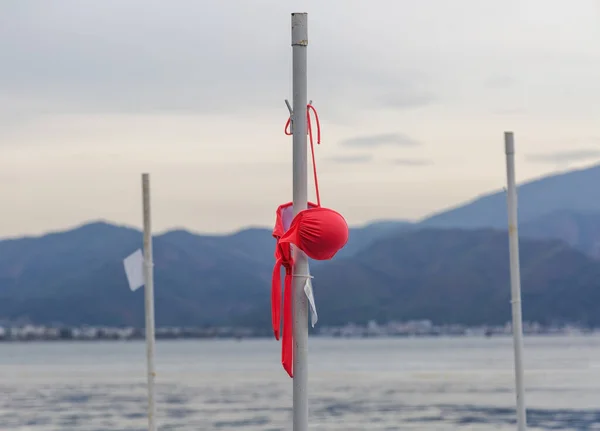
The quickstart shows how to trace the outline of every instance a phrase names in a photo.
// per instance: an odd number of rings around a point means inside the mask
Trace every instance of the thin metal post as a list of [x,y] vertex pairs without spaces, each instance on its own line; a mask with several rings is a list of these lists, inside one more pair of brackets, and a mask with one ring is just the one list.
[[514,350],[514,358],[516,389],[517,415],[517,431],[525,431],[527,427],[526,417],[523,360],[523,335],[522,324],[521,291],[518,226],[517,205],[517,196],[515,175],[514,148],[514,139],[513,132],[505,132],[505,145],[507,180],[507,197],[508,219],[509,248],[512,315],[512,326]]
[[156,431],[155,416],[156,416],[155,399],[155,368],[154,361],[155,333],[154,310],[153,256],[152,245],[150,194],[149,174],[145,173],[142,176],[143,212],[143,244],[144,266],[145,298],[145,318],[147,365],[148,414],[148,427],[149,431]]
[[[291,17],[293,61],[293,113],[292,117],[293,149],[293,209],[295,215],[307,208],[307,48],[308,42],[306,13],[292,13]],[[293,431],[308,431],[308,394],[307,390],[308,380],[307,355],[308,351],[308,303],[303,287],[306,278],[300,277],[294,277],[293,284],[293,336],[294,340],[293,351]],[[308,259],[302,251],[294,246],[294,273],[301,276],[308,274]]]

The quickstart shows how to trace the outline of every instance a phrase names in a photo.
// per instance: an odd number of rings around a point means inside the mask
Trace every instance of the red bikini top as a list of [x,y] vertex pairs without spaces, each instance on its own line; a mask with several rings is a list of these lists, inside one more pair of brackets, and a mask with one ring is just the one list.
[[273,270],[271,299],[272,313],[272,325],[275,337],[278,341],[280,336],[281,302],[281,266],[285,268],[283,320],[282,359],[283,367],[292,378],[293,376],[293,326],[292,303],[292,272],[294,263],[290,244],[294,245],[304,252],[309,258],[316,260],[329,260],[347,243],[349,233],[346,221],[338,212],[309,203],[309,208],[300,212],[290,221],[289,220],[293,214],[292,202],[280,206],[277,210],[277,217],[273,235],[277,241],[275,252],[275,265]]
[[[272,323],[275,338],[279,341],[280,333],[281,305],[281,267],[285,267],[283,317],[282,364],[289,376],[293,378],[293,334],[292,295],[293,260],[291,244],[297,247],[310,258],[316,260],[329,260],[347,243],[349,233],[348,226],[344,218],[338,212],[320,206],[320,201],[314,155],[314,150],[309,115],[308,122],[308,128],[312,154],[315,183],[318,204],[308,202],[308,208],[299,212],[294,218],[293,213],[293,204],[289,202],[278,207],[273,235],[277,241],[275,251],[275,265],[273,270],[271,299]],[[309,104],[307,114],[313,109]],[[302,277],[309,274],[297,274]]]

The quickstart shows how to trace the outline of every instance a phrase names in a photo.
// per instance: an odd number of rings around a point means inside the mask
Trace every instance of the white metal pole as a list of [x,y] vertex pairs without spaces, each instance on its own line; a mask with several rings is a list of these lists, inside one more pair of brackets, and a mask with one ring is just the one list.
[[517,206],[517,196],[515,175],[514,148],[514,139],[513,132],[505,132],[505,145],[507,180],[507,197],[508,219],[509,248],[512,315],[512,326],[514,349],[514,357],[516,388],[517,414],[517,431],[525,431],[527,427],[526,418],[523,360],[523,342],[521,296],[521,286]]
[[[293,61],[293,113],[292,122],[293,144],[293,209],[295,215],[307,208],[307,47],[308,43],[307,28],[307,13],[292,13],[291,17]],[[293,336],[294,340],[293,353],[293,431],[308,431],[308,394],[307,390],[308,378],[307,360],[308,346],[308,305],[303,285],[306,280],[302,277],[294,277],[293,284]],[[302,251],[294,247],[294,274],[301,275],[309,274],[308,259]]]
[[156,416],[155,399],[155,368],[154,361],[155,333],[154,310],[153,258],[152,253],[151,213],[150,204],[150,191],[149,174],[145,173],[142,176],[143,212],[143,239],[145,298],[145,318],[147,365],[148,414],[148,431],[156,431],[155,416]]

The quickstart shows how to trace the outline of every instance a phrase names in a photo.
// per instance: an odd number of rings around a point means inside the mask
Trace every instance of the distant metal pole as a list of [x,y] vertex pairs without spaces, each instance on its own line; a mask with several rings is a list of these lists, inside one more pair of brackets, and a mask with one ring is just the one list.
[[527,427],[526,417],[523,360],[523,335],[522,324],[521,289],[518,225],[516,180],[515,182],[514,141],[513,132],[505,132],[505,143],[507,182],[508,231],[509,237],[509,247],[511,290],[512,318],[512,326],[513,336],[517,410],[517,431],[525,431]]
[[[295,215],[307,208],[307,47],[308,43],[307,28],[307,13],[292,13],[291,19],[292,33],[293,67],[293,109],[292,122],[293,144],[293,209]],[[303,287],[306,280],[302,277],[294,277],[293,284],[293,336],[294,340],[293,353],[293,431],[308,431],[308,369],[307,364],[308,342],[308,308],[307,299]],[[302,251],[294,247],[294,263],[293,273],[299,275],[306,275],[309,271],[307,257]]]
[[151,215],[150,202],[150,193],[149,174],[145,173],[142,176],[143,212],[143,239],[144,271],[145,293],[145,319],[147,362],[148,417],[148,427],[149,431],[156,431],[155,416],[156,416],[155,399],[155,368],[154,361],[155,333],[154,310],[153,258],[152,251]]

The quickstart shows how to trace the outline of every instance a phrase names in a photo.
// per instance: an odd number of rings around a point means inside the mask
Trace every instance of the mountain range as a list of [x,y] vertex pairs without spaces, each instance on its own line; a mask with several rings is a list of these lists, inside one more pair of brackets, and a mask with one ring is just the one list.
[[[510,298],[506,200],[505,192],[500,190],[417,222],[385,221],[352,228],[348,244],[331,262],[311,262],[320,325],[428,318],[435,323],[501,324],[510,320]],[[103,222],[92,222],[64,232],[0,241],[0,319],[11,322],[24,321],[44,324],[143,325],[143,288],[132,293],[127,286],[122,259],[141,246],[142,236],[138,230]],[[600,182],[600,165],[545,177],[518,186],[524,320],[543,323],[573,322],[600,327],[600,191],[592,185]],[[275,244],[270,229],[253,228],[226,235],[199,235],[183,230],[174,230],[154,237],[156,323],[160,326],[241,325],[257,328],[268,328],[270,323],[270,282]]]

